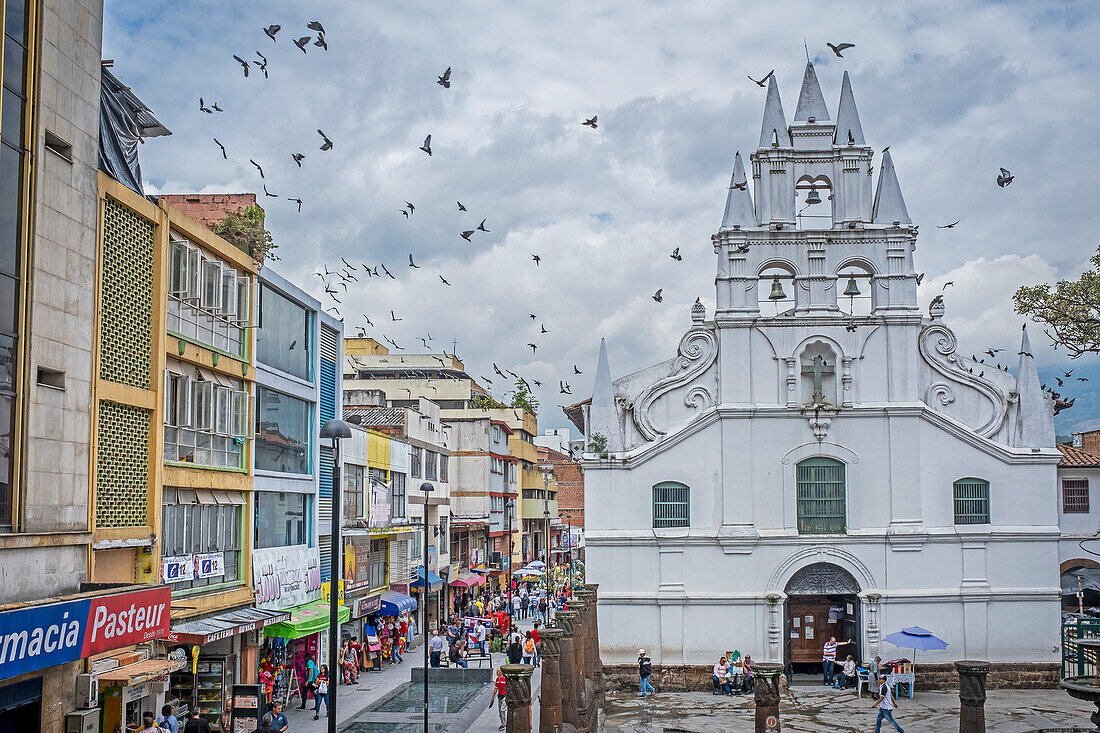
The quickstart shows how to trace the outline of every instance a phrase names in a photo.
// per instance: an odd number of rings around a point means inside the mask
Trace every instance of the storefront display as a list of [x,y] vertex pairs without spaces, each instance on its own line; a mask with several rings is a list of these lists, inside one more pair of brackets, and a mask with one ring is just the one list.
[[227,699],[232,693],[234,681],[235,656],[224,657],[207,657],[199,656],[197,662],[193,662],[186,668],[172,674],[170,680],[170,694],[179,700],[181,708],[186,700],[189,709],[197,710],[200,716],[207,720],[213,730],[218,731],[222,729],[220,723],[227,706]]
[[231,729],[225,733],[250,733],[258,728],[259,722],[266,708],[260,685],[238,685],[234,688],[231,707]]
[[[264,629],[266,641],[261,651],[260,671],[261,681],[266,687],[270,682],[272,689],[269,699],[287,702],[291,699],[300,699],[307,677],[307,661],[311,657],[316,661],[321,655],[321,635],[328,627],[330,609],[327,603],[319,600],[290,610],[290,620],[269,626]],[[351,618],[351,610],[345,606],[338,606],[338,623],[345,623]]]

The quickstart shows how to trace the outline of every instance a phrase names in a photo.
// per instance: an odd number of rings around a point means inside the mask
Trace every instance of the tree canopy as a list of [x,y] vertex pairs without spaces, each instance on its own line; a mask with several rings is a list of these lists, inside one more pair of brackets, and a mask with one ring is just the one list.
[[1052,340],[1056,347],[1063,346],[1071,358],[1075,359],[1086,353],[1100,353],[1100,246],[1097,252],[1091,259],[1093,267],[1082,274],[1078,280],[1061,280],[1054,285],[1044,284],[1020,287],[1014,295],[1015,308],[1017,312],[1042,324],[1045,332]]

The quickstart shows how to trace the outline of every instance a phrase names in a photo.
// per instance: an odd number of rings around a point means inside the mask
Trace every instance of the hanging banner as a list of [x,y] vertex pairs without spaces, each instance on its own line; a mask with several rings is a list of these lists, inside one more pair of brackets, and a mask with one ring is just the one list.
[[189,555],[182,556],[172,556],[162,558],[162,582],[167,583],[174,583],[187,581],[191,581],[195,579],[195,564],[193,556]]
[[315,547],[296,546],[259,549],[254,550],[252,556],[252,577],[255,596],[255,605],[259,608],[287,609],[321,599],[321,580],[319,550]]
[[196,555],[194,564],[196,577],[201,579],[210,578],[221,577],[225,575],[224,560],[224,555],[221,551],[214,553],[205,553]]

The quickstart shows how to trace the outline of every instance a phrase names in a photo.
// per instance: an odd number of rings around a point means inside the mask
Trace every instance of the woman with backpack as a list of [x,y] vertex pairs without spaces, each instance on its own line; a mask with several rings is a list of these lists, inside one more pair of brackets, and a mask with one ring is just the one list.
[[522,664],[532,664],[536,651],[536,646],[531,631],[527,631],[523,647],[523,651]]

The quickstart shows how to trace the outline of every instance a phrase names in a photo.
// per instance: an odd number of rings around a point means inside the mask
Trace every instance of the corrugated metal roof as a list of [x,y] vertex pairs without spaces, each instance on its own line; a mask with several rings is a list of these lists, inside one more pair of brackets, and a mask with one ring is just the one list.
[[398,408],[344,408],[343,413],[344,420],[354,417],[360,417],[359,425],[363,427],[404,427],[406,421],[404,409]]

